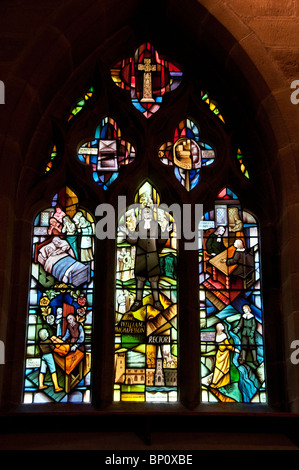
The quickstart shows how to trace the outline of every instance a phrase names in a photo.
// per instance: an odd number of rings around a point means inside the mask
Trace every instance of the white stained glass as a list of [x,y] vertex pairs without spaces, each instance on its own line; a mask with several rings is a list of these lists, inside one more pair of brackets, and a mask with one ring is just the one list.
[[34,341],[35,339],[36,331],[36,327],[35,325],[33,326],[29,326],[28,329],[27,336],[29,341]]

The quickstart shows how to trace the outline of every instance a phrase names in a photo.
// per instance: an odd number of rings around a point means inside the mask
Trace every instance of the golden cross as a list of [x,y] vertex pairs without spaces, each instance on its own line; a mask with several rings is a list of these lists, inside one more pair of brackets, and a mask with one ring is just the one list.
[[152,65],[151,63],[151,59],[149,58],[145,58],[144,60],[144,64],[139,64],[138,66],[138,70],[140,70],[144,72],[143,77],[143,97],[140,102],[152,102],[156,101],[152,98],[152,81],[151,72],[156,71],[156,65]]

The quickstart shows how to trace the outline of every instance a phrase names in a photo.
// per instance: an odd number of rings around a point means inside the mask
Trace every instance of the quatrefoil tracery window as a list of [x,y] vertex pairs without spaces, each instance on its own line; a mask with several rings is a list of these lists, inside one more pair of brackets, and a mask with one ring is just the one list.
[[[24,393],[24,403],[67,402],[92,402],[91,375],[98,373],[93,369],[92,352],[93,318],[100,313],[95,311],[93,301],[95,289],[105,288],[98,285],[94,263],[95,250],[100,248],[95,236],[95,220],[88,210],[82,207],[77,194],[68,186],[57,193],[49,207],[38,214],[33,226],[31,279],[28,306]],[[129,207],[118,221],[116,244],[114,401],[169,402],[178,400],[180,387],[177,371],[180,360],[178,319],[180,307],[177,288],[180,278],[178,268],[178,245],[175,217],[161,205],[159,188],[145,177],[135,195],[136,207]],[[259,228],[255,216],[245,209],[234,192],[225,186],[218,194],[212,206],[204,214],[198,228],[200,234],[198,252],[199,266],[198,285],[201,356],[201,402],[262,403],[266,401],[263,335],[263,314],[259,236]],[[183,73],[181,67],[163,58],[149,42],[138,47],[133,57],[120,61],[111,68],[111,77],[116,86],[123,90],[124,106],[131,106],[146,118],[145,124],[163,109],[163,96],[180,86]],[[201,113],[195,118],[179,116],[172,138],[157,147],[154,158],[169,169],[167,186],[178,180],[189,193],[200,184],[202,168],[209,166],[216,168],[217,153],[212,142],[207,141],[201,131]],[[105,116],[100,118],[93,140],[81,143],[74,158],[91,167],[93,182],[102,190],[112,192],[120,177],[119,169],[140,158],[140,149],[124,135],[115,118]],[[69,126],[95,98],[92,86],[75,103],[68,118]],[[212,119],[216,117],[225,127],[224,113],[206,91],[201,91],[202,106],[208,106]],[[50,176],[63,156],[54,142],[45,170],[46,176]],[[145,238],[144,244],[135,235],[136,227],[146,230],[153,225],[162,239]],[[239,147],[234,158],[241,174],[248,180],[249,175],[244,154]]]
[[129,92],[131,101],[135,108],[142,113],[145,118],[150,118],[159,110],[163,100],[163,96],[177,88],[181,81],[183,73],[181,69],[176,65],[160,57],[159,53],[154,48],[149,42],[141,45],[135,52],[134,56],[122,60],[116,63],[111,69],[111,76],[116,85],[125,91]]

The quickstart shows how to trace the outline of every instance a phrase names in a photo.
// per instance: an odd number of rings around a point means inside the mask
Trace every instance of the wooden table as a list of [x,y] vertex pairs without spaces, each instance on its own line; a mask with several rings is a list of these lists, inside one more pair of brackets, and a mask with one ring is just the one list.
[[78,349],[74,352],[70,351],[66,356],[61,356],[54,352],[54,359],[57,365],[64,371],[65,385],[65,389],[66,393],[69,393],[71,389],[81,381],[83,377],[83,365],[84,353]]
[[225,283],[226,289],[230,289],[231,285],[230,280],[230,276],[237,267],[238,265],[236,264],[229,266],[226,263],[227,259],[231,258],[234,255],[236,248],[232,245],[226,249],[222,252],[215,256],[210,259],[209,262],[212,266],[213,270],[212,274],[213,280],[217,281],[219,277],[219,272],[223,274],[225,278]]

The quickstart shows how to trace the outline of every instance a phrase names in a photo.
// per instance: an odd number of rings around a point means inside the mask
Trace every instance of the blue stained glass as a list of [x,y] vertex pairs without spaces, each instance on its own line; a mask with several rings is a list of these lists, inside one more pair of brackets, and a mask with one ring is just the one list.
[[[99,125],[96,129],[95,135],[95,139],[100,139],[101,126]],[[95,142],[94,140],[93,142]]]
[[113,173],[113,174],[110,179],[106,184],[105,186],[104,184],[104,188],[106,191],[113,181],[115,181],[119,174],[120,173],[117,172]]
[[133,105],[134,105],[137,110],[143,113],[144,109],[142,105],[140,104],[138,100],[132,100]]
[[200,179],[200,170],[196,170],[196,174],[195,175],[191,177],[191,189],[192,189],[199,183]]

